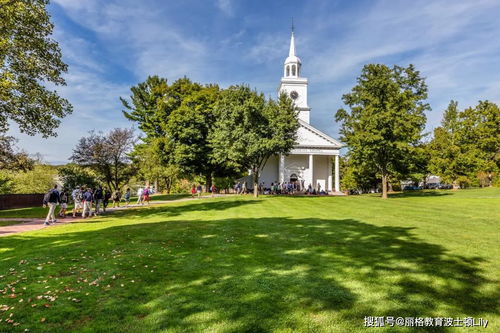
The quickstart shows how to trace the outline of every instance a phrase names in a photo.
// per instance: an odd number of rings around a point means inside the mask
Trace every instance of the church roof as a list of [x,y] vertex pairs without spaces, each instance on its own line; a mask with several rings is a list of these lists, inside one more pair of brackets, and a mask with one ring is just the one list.
[[297,141],[298,141],[296,147],[317,147],[335,149],[339,149],[343,147],[343,146],[340,142],[328,135],[317,129],[311,125],[299,119],[299,127],[297,135],[298,136]]

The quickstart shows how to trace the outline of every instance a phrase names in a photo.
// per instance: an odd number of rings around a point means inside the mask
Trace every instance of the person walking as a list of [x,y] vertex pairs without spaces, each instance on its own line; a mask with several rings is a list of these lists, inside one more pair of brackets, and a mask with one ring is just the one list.
[[212,184],[211,189],[211,196],[214,197],[216,193],[217,189],[215,184]]
[[103,202],[104,196],[102,187],[99,185],[97,189],[95,190],[94,195],[95,209],[95,214],[96,216],[100,214],[100,210],[103,204]]
[[200,198],[202,193],[202,186],[200,183],[197,187],[197,194],[198,198]]
[[72,191],[72,198],[74,203],[73,212],[72,210],[73,216],[75,218],[77,213],[83,209],[83,205],[82,201],[83,195],[83,191],[82,187],[78,187]]
[[56,223],[57,221],[55,217],[55,211],[56,207],[60,202],[60,197],[59,192],[57,189],[57,183],[52,189],[48,191],[44,197],[43,204],[44,208],[48,206],[49,210],[47,216],[45,220],[44,225],[50,225],[50,223]]
[[143,204],[143,189],[141,188],[139,188],[137,192],[138,199],[137,201],[137,205],[142,204]]
[[125,207],[128,207],[130,202],[131,195],[131,191],[130,188],[127,188],[125,193],[124,195],[125,203]]
[[149,206],[150,202],[150,190],[148,185],[144,190],[143,193],[143,205],[144,203],[145,201]]
[[60,194],[60,199],[61,207],[58,216],[62,218],[65,218],[66,216],[66,212],[68,200],[68,197],[65,191],[62,191]]
[[107,188],[104,190],[103,205],[103,212],[105,212],[107,207],[109,203],[109,201],[111,197],[111,193]]
[[111,200],[112,198],[112,208],[119,207],[120,200],[121,198],[121,194],[119,190],[117,189],[116,188],[112,195]]
[[247,181],[243,182],[241,190],[241,193],[239,194],[246,194],[247,191],[246,182]]
[[83,194],[83,207],[82,218],[86,218],[88,213],[88,217],[91,217],[92,213],[92,208],[93,196],[92,191],[89,187]]
[[194,197],[196,193],[196,187],[193,183],[191,190],[192,199],[193,197],[194,199]]

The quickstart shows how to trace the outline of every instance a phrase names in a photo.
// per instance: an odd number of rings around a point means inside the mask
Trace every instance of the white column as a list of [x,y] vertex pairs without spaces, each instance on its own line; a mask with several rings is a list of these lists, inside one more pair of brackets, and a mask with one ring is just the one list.
[[332,156],[328,156],[328,180],[327,189],[329,193],[332,192],[332,180],[333,176],[332,163]]
[[339,167],[339,155],[335,155],[335,192],[340,192],[340,184]]
[[[313,188],[315,188],[315,184],[313,182],[313,175],[314,177],[313,168],[314,167],[313,162],[314,157],[311,153],[309,156],[309,168],[310,184],[311,184]],[[307,184],[306,186],[308,186]]]
[[282,183],[284,182],[284,172],[285,156],[282,154],[280,154],[279,159],[279,182]]

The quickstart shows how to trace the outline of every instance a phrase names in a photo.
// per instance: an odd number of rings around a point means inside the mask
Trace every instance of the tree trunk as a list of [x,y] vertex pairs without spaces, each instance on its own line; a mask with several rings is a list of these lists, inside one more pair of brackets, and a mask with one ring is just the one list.
[[212,173],[210,171],[205,174],[206,191],[207,192],[209,192],[211,190],[212,182]]
[[167,194],[170,194],[171,186],[170,180],[167,178],[165,178],[165,189]]
[[383,173],[382,176],[382,197],[383,199],[387,199],[388,197],[387,190],[387,175]]
[[253,187],[254,197],[258,197],[258,179],[259,181],[258,171],[254,170],[253,173]]

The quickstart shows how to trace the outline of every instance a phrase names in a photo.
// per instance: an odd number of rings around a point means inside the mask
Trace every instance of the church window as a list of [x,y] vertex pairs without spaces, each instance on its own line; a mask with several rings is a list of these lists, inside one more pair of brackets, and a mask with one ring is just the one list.
[[296,66],[294,65],[292,65],[292,76],[295,76],[296,74]]
[[286,66],[286,75],[287,77],[290,76],[290,66]]

